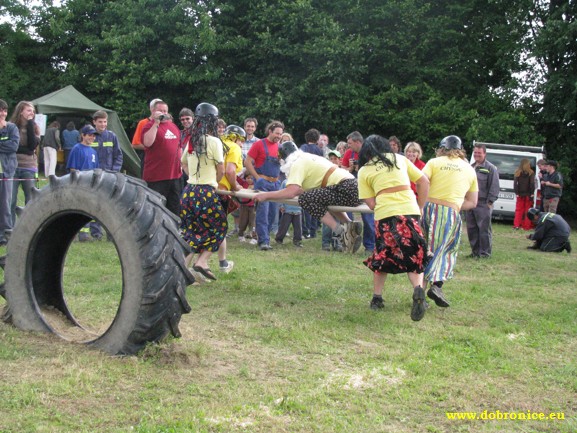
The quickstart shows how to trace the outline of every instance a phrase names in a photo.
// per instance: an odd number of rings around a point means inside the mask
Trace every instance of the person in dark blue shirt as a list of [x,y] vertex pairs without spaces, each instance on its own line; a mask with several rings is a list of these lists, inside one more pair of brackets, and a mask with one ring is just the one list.
[[96,131],[91,125],[86,125],[81,129],[80,134],[81,142],[76,144],[73,148],[69,156],[67,163],[67,169],[80,171],[91,170],[99,167],[98,156],[94,148],[91,147],[96,137]]
[[123,162],[123,155],[117,137],[115,133],[107,129],[108,114],[102,110],[98,110],[93,115],[93,123],[96,130],[96,134],[95,139],[91,146],[97,151],[98,156],[99,168],[116,172],[121,170]]
[[0,99],[0,197],[0,247],[7,244],[5,232],[13,228],[11,208],[13,182],[8,180],[13,178],[17,167],[17,161],[16,152],[19,146],[20,138],[19,129],[14,123],[6,121],[8,110],[8,105],[4,100]]
[[[87,171],[99,168],[98,155],[95,149],[91,147],[94,142],[96,135],[96,130],[90,125],[85,125],[80,132],[81,142],[75,145],[71,151],[67,163],[67,167],[71,172],[76,171]],[[91,233],[96,229],[92,228],[100,224],[93,220],[81,229],[78,235],[78,240],[81,242],[86,242],[90,240]],[[93,236],[93,239],[100,240],[102,236]]]

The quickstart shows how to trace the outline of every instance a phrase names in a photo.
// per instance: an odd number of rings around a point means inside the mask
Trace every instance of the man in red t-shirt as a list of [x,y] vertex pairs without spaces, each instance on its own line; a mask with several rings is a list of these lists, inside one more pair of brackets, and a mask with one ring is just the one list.
[[172,117],[168,112],[168,106],[164,101],[159,101],[154,106],[154,110],[150,121],[143,127],[142,140],[144,146],[145,158],[142,178],[147,182],[148,187],[164,196],[166,200],[166,207],[178,217],[180,211],[180,196],[182,189],[181,177],[182,173],[180,160],[181,156],[180,139],[180,130],[172,121]]
[[142,175],[144,164],[144,146],[142,143],[142,130],[144,126],[152,119],[152,115],[154,111],[155,104],[163,100],[156,98],[151,100],[149,104],[150,116],[140,120],[138,123],[132,139],[132,146],[139,158],[141,162],[141,169],[140,174],[142,178]]

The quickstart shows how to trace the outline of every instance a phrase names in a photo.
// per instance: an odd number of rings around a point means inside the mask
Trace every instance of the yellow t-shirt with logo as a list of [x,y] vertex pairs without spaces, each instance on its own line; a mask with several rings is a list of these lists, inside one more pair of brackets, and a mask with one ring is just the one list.
[[[225,139],[221,139],[229,149],[224,157],[224,165],[225,173],[227,165],[230,163],[234,164],[236,168],[235,169],[236,174],[241,173],[243,166],[242,153],[241,148],[238,144],[232,141]],[[227,190],[232,189],[229,181],[226,177],[226,175],[224,175],[221,180],[219,184]]]
[[[414,193],[410,188],[410,181],[415,182],[423,176],[423,173],[405,157],[401,155],[396,155],[396,164],[399,168],[393,167],[390,169],[375,157],[361,168],[358,173],[358,178],[359,198],[364,199],[376,197],[376,202],[374,210],[375,221],[397,215],[420,215],[420,210]],[[396,192],[377,195],[381,190],[399,186],[406,185],[409,189]],[[389,153],[386,157],[392,161],[393,154]]]
[[189,172],[188,184],[197,185],[209,185],[216,188],[218,184],[217,181],[217,171],[216,166],[224,161],[222,141],[218,138],[210,136],[204,136],[207,142],[206,149],[207,153],[200,156],[200,163],[196,152],[189,154],[186,148],[180,161],[187,164]]
[[430,185],[428,197],[433,199],[444,200],[456,204],[460,208],[463,204],[465,195],[469,192],[478,192],[477,176],[474,169],[465,160],[458,158],[450,158],[446,156],[430,159],[422,170],[428,177],[430,181]]
[[[306,191],[321,187],[323,179],[328,170],[332,168],[334,164],[325,158],[321,156],[307,153],[303,153],[298,159],[293,162],[286,183],[288,185],[297,185]],[[347,171],[341,168],[338,168],[331,173],[328,179],[326,186],[336,185],[344,179],[353,178],[355,177]]]

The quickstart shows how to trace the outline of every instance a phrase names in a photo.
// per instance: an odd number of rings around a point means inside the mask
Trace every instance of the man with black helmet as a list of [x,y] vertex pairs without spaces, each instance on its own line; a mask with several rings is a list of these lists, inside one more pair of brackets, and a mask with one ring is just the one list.
[[[213,253],[218,251],[225,237],[228,226],[226,210],[223,209],[220,197],[216,192],[218,185],[224,174],[224,164],[223,143],[217,136],[218,107],[208,103],[201,103],[196,107],[194,120],[191,129],[191,138],[183,153],[181,161],[183,169],[189,176],[181,197],[181,223],[180,227],[183,238],[189,244],[191,252],[186,259],[187,266],[192,263],[191,272],[194,276],[196,281],[200,283],[217,279],[209,267],[209,260]],[[228,272],[232,268],[227,265],[223,271]],[[192,261],[197,253],[196,261]]]
[[466,161],[460,138],[452,135],[442,139],[436,153],[437,157],[428,161],[422,171],[430,180],[429,194],[423,211],[422,222],[424,232],[428,245],[429,261],[425,269],[424,278],[431,283],[427,294],[439,307],[448,307],[449,303],[442,290],[443,283],[453,277],[453,271],[456,261],[462,233],[462,221],[460,215],[460,211],[474,208],[477,204],[478,190],[476,171]]
[[561,216],[554,213],[546,212],[542,212],[535,208],[530,208],[527,213],[528,218],[536,224],[534,233],[526,236],[529,240],[535,241],[532,246],[526,247],[529,249],[538,249],[545,252],[561,252],[565,250],[569,253],[572,251],[569,239],[570,233],[570,226]]
[[176,215],[180,213],[180,195],[182,188],[181,178],[182,174],[180,162],[181,153],[180,138],[181,133],[178,127],[172,121],[172,117],[169,113],[167,103],[160,101],[154,105],[154,110],[148,123],[143,127],[142,140],[145,155],[142,179],[147,182],[149,188],[166,197],[166,208]]
[[357,207],[361,204],[358,195],[358,186],[356,178],[346,170],[338,167],[322,156],[310,154],[298,150],[295,144],[291,141],[282,143],[279,149],[279,156],[284,162],[280,170],[287,175],[286,188],[279,191],[258,193],[254,198],[258,203],[273,199],[288,199],[298,197],[298,204],[313,217],[318,218],[332,229],[334,237],[342,242],[345,249],[353,253],[357,251],[361,243],[362,224],[358,222],[352,222],[345,212],[333,212],[328,210],[329,206]]

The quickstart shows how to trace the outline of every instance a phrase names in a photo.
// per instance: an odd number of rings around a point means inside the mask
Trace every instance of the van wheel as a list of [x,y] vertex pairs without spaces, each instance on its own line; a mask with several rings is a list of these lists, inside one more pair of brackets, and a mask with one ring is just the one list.
[[82,328],[66,304],[62,280],[66,254],[78,231],[92,219],[98,220],[107,230],[113,239],[122,266],[122,295],[112,323],[102,334],[82,342],[112,354],[134,354],[150,342],[158,342],[170,334],[180,338],[178,326],[182,314],[191,310],[186,298],[185,288],[195,280],[183,262],[189,247],[178,235],[178,219],[164,207],[162,196],[147,188],[142,181],[117,173],[95,170],[83,172],[74,172],[70,175],[58,178],[52,175],[46,188],[33,190],[33,197],[20,216],[7,245],[4,292],[8,308],[4,318],[23,330],[52,332],[63,337],[47,321],[42,311],[55,310],[74,326]]

